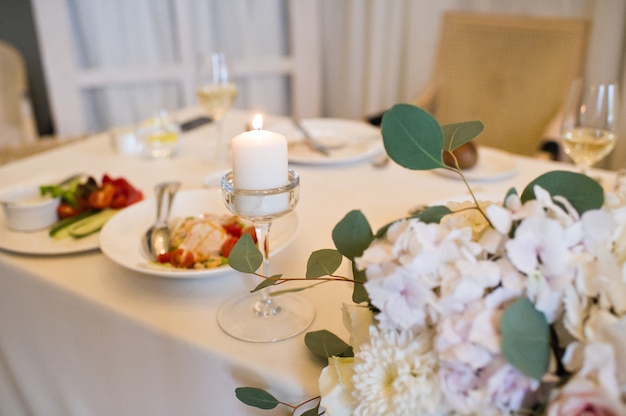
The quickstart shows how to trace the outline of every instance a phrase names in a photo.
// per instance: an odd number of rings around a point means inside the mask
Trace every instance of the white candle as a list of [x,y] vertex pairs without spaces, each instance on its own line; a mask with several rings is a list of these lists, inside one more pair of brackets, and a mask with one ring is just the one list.
[[[231,143],[233,162],[233,180],[235,188],[251,190],[264,190],[277,188],[288,184],[288,159],[287,140],[283,135],[273,132],[261,129],[263,120],[260,114],[253,119],[253,130],[247,131],[234,137]],[[242,215],[262,215],[280,212],[288,207],[287,195],[276,195],[270,197],[262,198],[253,197],[242,199],[239,209]]]

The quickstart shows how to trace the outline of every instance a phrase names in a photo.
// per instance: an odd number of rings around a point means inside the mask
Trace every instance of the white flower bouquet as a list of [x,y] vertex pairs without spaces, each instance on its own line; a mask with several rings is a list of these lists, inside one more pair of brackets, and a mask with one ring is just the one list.
[[[500,201],[478,201],[471,191],[468,203],[430,207],[408,218],[398,219],[374,234],[360,211],[349,212],[332,232],[337,250],[321,250],[310,255],[307,279],[324,279],[339,267],[343,255],[352,261],[354,277],[329,279],[354,281],[353,304],[344,306],[344,322],[350,333],[349,344],[326,331],[308,334],[305,338],[308,348],[329,359],[319,379],[321,397],[318,403],[302,415],[500,415],[504,414],[566,416],[601,415],[626,415],[626,194],[604,194],[602,188],[588,176],[557,170],[540,176],[519,194],[512,188]],[[410,169],[449,168],[463,175],[459,167],[445,167],[441,156],[475,137],[483,129],[479,121],[440,126],[426,111],[408,105],[397,105],[384,115],[382,129],[386,151],[394,161]],[[237,389],[237,397],[246,404],[267,409],[281,403],[264,390],[246,387]],[[231,266],[253,274],[249,261],[255,246],[244,242],[232,251]],[[294,280],[277,276],[267,277],[260,287]]]

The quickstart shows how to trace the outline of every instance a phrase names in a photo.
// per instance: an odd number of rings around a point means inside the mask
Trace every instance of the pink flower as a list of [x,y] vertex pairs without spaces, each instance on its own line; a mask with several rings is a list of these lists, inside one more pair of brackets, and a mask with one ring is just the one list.
[[[489,345],[482,345],[482,341],[488,341],[494,338],[493,325],[484,325],[491,322],[490,316],[486,315],[478,318],[485,310],[484,301],[480,300],[473,303],[467,308],[459,313],[443,316],[438,324],[435,345],[441,359],[453,363],[460,363],[468,366],[473,370],[477,370],[487,365],[494,358]],[[488,315],[492,313],[491,309],[487,311]],[[479,335],[483,335],[484,339],[479,339]]]
[[408,329],[426,326],[429,313],[429,305],[435,302],[435,296],[433,292],[405,268],[397,268],[394,274],[389,275],[384,279],[375,279],[368,281],[365,285],[373,305],[380,309],[380,313],[375,316],[383,327],[392,328]]
[[626,415],[626,407],[593,382],[587,379],[579,378],[575,378],[554,394],[548,405],[547,412],[547,416],[622,416]]
[[539,388],[539,382],[525,376],[514,367],[504,361],[497,360],[492,363],[487,371],[487,401],[504,412],[516,411],[521,409],[527,395],[535,391]]
[[528,275],[538,271],[550,281],[553,288],[558,290],[563,288],[569,283],[569,279],[561,277],[566,271],[572,256],[569,249],[575,242],[570,240],[566,231],[559,222],[542,216],[534,216],[523,221],[516,230],[515,237],[506,243],[506,248],[508,256],[517,269]]
[[439,377],[440,387],[446,407],[454,410],[463,415],[475,413],[480,409],[483,401],[483,395],[480,390],[481,386],[481,382],[475,371],[467,365],[459,362],[444,362],[440,362],[439,373]]

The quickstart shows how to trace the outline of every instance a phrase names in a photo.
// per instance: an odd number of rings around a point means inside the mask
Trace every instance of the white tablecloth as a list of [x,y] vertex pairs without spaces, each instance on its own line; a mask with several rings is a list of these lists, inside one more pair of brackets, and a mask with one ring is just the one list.
[[[58,256],[33,256],[0,251],[0,415],[84,416],[89,415],[212,415],[289,414],[284,410],[264,413],[245,406],[235,398],[234,389],[239,386],[264,387],[280,399],[296,403],[317,395],[317,378],[325,362],[313,356],[304,346],[304,334],[278,343],[256,344],[238,341],[223,333],[216,322],[217,309],[225,299],[255,285],[255,278],[234,272],[208,279],[176,280],[146,275],[122,268],[98,251]],[[351,209],[362,209],[374,229],[404,215],[415,206],[467,193],[462,182],[429,172],[408,171],[392,163],[380,170],[365,162],[333,166],[291,166],[301,174],[301,197],[296,210],[300,225],[295,240],[273,259],[273,271],[300,277],[304,276],[306,260],[313,250],[332,247],[331,229]],[[103,173],[126,177],[150,198],[157,181],[180,179],[184,189],[202,188],[202,179],[213,171],[208,161],[209,138],[213,133],[211,125],[184,134],[182,154],[170,160],[148,160],[114,153],[106,133],[72,145],[0,167],[0,188],[27,181],[84,171],[98,177]],[[351,286],[341,283],[329,283],[302,293],[315,304],[316,317],[309,330],[327,329],[346,337],[341,322],[341,303],[350,299]],[[473,183],[474,191],[502,194],[513,186],[520,190],[540,173],[557,168],[572,170],[572,166],[519,157],[515,158],[516,174],[506,179]],[[230,137],[242,131],[252,115],[233,110],[226,118],[225,133]],[[610,186],[612,175],[601,171]],[[348,265],[344,264],[341,271],[348,274]]]

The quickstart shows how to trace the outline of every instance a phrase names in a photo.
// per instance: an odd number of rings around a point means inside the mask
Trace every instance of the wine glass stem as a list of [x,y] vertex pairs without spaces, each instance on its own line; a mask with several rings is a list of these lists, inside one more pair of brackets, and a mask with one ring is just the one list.
[[[257,237],[258,246],[263,256],[262,274],[267,277],[271,276],[270,272],[269,255],[269,234],[271,226],[271,221],[259,221],[254,224]],[[274,316],[280,312],[281,308],[269,295],[269,290],[267,287],[259,290],[259,297],[254,306],[254,311],[257,316],[266,317]]]
[[590,167],[585,163],[581,163],[578,167],[579,170],[581,174],[589,176],[588,175]]

